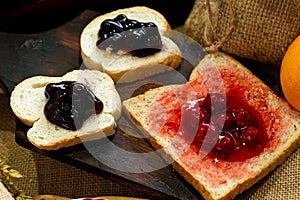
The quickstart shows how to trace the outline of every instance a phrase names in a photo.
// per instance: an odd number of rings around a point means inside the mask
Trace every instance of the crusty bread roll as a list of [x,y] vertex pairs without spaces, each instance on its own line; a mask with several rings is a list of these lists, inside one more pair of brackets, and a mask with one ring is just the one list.
[[[208,71],[213,68],[218,70],[222,75],[230,73],[227,80],[223,79],[225,90],[226,91],[233,87],[242,91],[246,98],[249,98],[248,103],[255,106],[256,102],[266,102],[266,108],[257,108],[262,114],[263,123],[266,127],[266,133],[269,137],[269,142],[262,152],[255,156],[242,161],[226,161],[219,163],[200,156],[190,148],[184,153],[177,149],[176,145],[180,147],[186,145],[186,141],[179,139],[175,141],[171,139],[166,135],[153,130],[149,113],[152,103],[166,91],[173,91],[181,86],[176,85],[164,86],[150,90],[143,94],[128,99],[123,102],[124,107],[137,123],[141,125],[150,136],[150,141],[153,146],[158,149],[163,148],[169,158],[175,160],[172,164],[175,170],[185,178],[190,184],[194,186],[205,199],[232,199],[238,194],[250,187],[269,173],[277,166],[283,162],[293,151],[299,147],[300,141],[300,114],[289,106],[287,102],[278,96],[268,87],[247,69],[231,57],[222,53],[213,53],[206,56],[192,72],[190,82],[197,81],[199,87],[197,92],[201,91],[203,81],[198,74],[198,69],[203,74],[210,76]],[[219,79],[212,79],[211,87],[218,90],[219,85],[222,81]],[[251,90],[245,90],[248,86],[252,88]],[[183,154],[178,157],[179,152]],[[160,110],[160,116],[162,111]]]
[[[116,127],[116,120],[120,117],[121,111],[121,101],[119,95],[116,90],[112,79],[108,75],[97,70],[74,70],[60,77],[35,76],[24,80],[17,85],[12,92],[10,99],[10,105],[15,115],[25,124],[32,127],[28,130],[27,137],[32,144],[41,149],[54,150],[75,145],[85,141],[93,140],[114,134]],[[51,123],[47,120],[43,112],[47,99],[44,94],[46,85],[50,83],[57,83],[63,81],[76,81],[87,85],[99,99],[103,102],[104,106],[103,111],[99,114],[94,114],[87,119],[79,130],[73,131],[62,128]]]
[[[120,9],[97,17],[88,24],[82,31],[80,39],[81,55],[84,63],[87,68],[100,70],[110,75],[116,83],[126,72],[142,67],[159,64],[165,65],[173,68],[177,68],[181,61],[181,52],[178,46],[170,39],[166,36],[168,31],[170,31],[170,26],[166,19],[158,12],[152,9],[142,6],[137,6],[129,8]],[[125,14],[129,19],[133,19],[142,22],[152,22],[157,25],[162,41],[162,50],[159,52],[152,55],[140,58],[127,54],[120,55],[116,53],[111,53],[97,48],[96,43],[98,39],[98,32],[100,28],[100,24],[106,19],[112,19],[120,14]],[[144,77],[135,77],[138,79]]]

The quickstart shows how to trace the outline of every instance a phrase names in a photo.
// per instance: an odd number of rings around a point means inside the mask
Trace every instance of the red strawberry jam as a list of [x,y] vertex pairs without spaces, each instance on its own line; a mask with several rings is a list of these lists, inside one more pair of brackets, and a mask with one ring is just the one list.
[[[153,130],[157,132],[157,137],[168,141],[172,146],[172,151],[180,152],[179,160],[191,174],[200,174],[209,179],[213,186],[219,186],[231,179],[239,179],[256,172],[254,170],[247,167],[247,163],[256,162],[257,157],[268,155],[280,146],[279,130],[284,130],[290,124],[289,119],[281,117],[286,114],[279,109],[280,105],[268,104],[269,98],[274,98],[278,101],[283,101],[269,88],[261,84],[259,80],[253,79],[253,75],[249,72],[244,70],[240,71],[234,63],[227,68],[217,69],[214,67],[208,67],[199,73],[197,78],[172,91],[166,91],[162,94],[153,102],[149,114],[149,125]],[[215,79],[217,72],[223,81]],[[210,79],[219,81],[206,81]]]
[[[181,106],[179,99],[185,99],[187,94],[183,92],[177,94],[177,95],[166,92],[160,101],[162,106],[167,113],[165,124],[159,124],[163,126],[162,131],[163,134],[171,134],[173,138],[180,130],[182,137],[188,141],[194,140],[192,142],[198,152],[201,149],[207,152],[210,157],[231,161],[241,161],[252,157],[262,152],[268,140],[265,128],[259,112],[253,107],[243,100],[241,92],[235,89],[230,89],[226,96],[219,93],[212,93],[200,98],[189,100]],[[177,96],[177,100],[168,101],[168,96]]]

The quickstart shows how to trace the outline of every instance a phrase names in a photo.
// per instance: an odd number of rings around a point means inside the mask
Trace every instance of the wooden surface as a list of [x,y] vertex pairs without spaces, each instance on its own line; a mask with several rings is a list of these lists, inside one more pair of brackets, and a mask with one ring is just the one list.
[[[91,19],[95,17],[98,13],[87,10],[73,20],[58,28],[45,32],[30,34],[0,33],[0,40],[1,44],[0,53],[0,77],[1,87],[9,98],[9,96],[15,85],[26,78],[36,75],[42,75],[59,76],[71,70],[82,68],[82,62],[80,55],[79,36],[83,28]],[[157,170],[145,173],[132,173],[124,172],[108,166],[104,164],[97,159],[88,151],[84,145],[80,145],[55,151],[46,151],[38,149],[29,143],[26,137],[26,132],[29,128],[17,120],[16,135],[16,142],[20,145],[28,149],[53,158],[120,183],[148,194],[156,199],[201,199],[201,195],[197,192],[178,175],[171,167],[167,166]],[[138,134],[136,128],[124,117],[119,122],[119,128],[114,137],[110,138],[113,144],[127,151],[137,153],[146,153],[154,151],[145,138],[137,137],[132,134]],[[261,78],[274,90],[280,94],[280,90],[278,80],[278,71],[256,65],[251,68]],[[121,159],[112,152],[107,152],[106,144],[97,141],[89,143],[89,149],[101,153],[108,153],[110,159]],[[192,68],[189,62],[183,61],[178,71],[187,77]],[[152,158],[148,160],[149,165],[154,163],[165,165],[159,154],[152,154]],[[118,89],[121,95],[126,95],[127,86],[121,85]],[[138,163],[130,166],[137,169],[147,163]],[[125,166],[129,163],[125,156],[120,164]],[[195,65],[198,61],[192,59]],[[185,46],[182,50],[187,49]]]
[[[15,85],[26,78],[37,75],[42,75],[59,76],[71,70],[81,68],[82,61],[80,57],[79,36],[84,26],[99,13],[89,11],[85,11],[79,16],[65,25],[50,31],[32,34],[24,34],[0,33],[1,48],[0,49],[0,75],[1,87],[9,97]],[[168,166],[156,171],[145,173],[127,173],[111,168],[100,162],[92,155],[88,152],[85,146],[81,145],[56,151],[45,151],[36,148],[27,141],[26,134],[28,128],[17,119],[16,136],[16,142],[23,147],[88,171],[146,193],[156,198],[165,199],[196,199],[199,195],[191,188],[176,174]],[[117,134],[111,139],[114,144],[129,151],[138,153],[154,151],[147,141],[147,140],[131,136],[125,133],[121,130],[118,130]],[[164,162],[159,155],[154,154],[149,162],[154,163],[159,163]],[[123,159],[123,165],[127,165],[126,159]],[[99,146],[97,141],[95,148]],[[127,124],[127,129],[131,129]],[[92,143],[89,148],[93,148]],[[112,154],[111,159],[115,159]]]

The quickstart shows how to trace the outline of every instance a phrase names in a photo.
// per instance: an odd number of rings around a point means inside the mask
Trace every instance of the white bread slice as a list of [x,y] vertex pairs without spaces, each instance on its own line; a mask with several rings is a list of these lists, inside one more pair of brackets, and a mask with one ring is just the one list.
[[[163,86],[159,88],[150,90],[145,93],[124,101],[123,104],[125,108],[137,123],[141,125],[146,132],[151,136],[150,141],[156,149],[163,148],[167,155],[175,160],[172,165],[176,171],[180,174],[206,199],[232,199],[238,194],[250,187],[269,173],[284,161],[296,149],[300,146],[300,114],[287,104],[288,103],[278,96],[268,87],[247,69],[231,57],[222,53],[216,53],[212,54],[208,54],[199,64],[191,74],[191,79],[194,81],[199,79],[197,70],[199,70],[207,75],[210,68],[216,67],[221,73],[227,73],[234,72],[229,80],[225,82],[226,89],[230,85],[241,86],[250,85],[254,89],[250,91],[245,91],[249,95],[255,92],[258,98],[263,98],[267,103],[268,110],[262,112],[269,113],[272,117],[267,119],[274,122],[273,128],[267,127],[267,134],[272,136],[269,144],[261,154],[243,161],[229,162],[224,162],[222,166],[218,166],[207,159],[203,159],[196,153],[189,149],[178,158],[178,152],[172,143],[174,142],[164,135],[159,134],[151,128],[151,118],[149,118],[149,110],[152,103],[165,91],[177,89],[181,86]],[[217,89],[221,79],[217,79],[212,87]],[[252,99],[248,103],[255,104],[256,99]],[[263,122],[271,126],[271,122]],[[177,140],[176,145],[181,142],[186,142]],[[203,83],[200,80],[199,87]]]
[[[41,149],[54,150],[61,148],[75,145],[85,141],[93,140],[114,134],[116,127],[116,120],[120,117],[121,111],[121,100],[115,88],[113,80],[106,74],[96,70],[74,70],[60,77],[35,76],[24,80],[15,87],[10,98],[10,105],[15,115],[25,124],[32,127],[28,130],[27,135],[28,139],[32,144]],[[47,84],[60,82],[62,81],[77,81],[86,84],[101,101],[103,102],[104,106],[102,113],[97,115],[93,115],[88,118],[80,129],[76,131],[72,131],[62,128],[51,123],[47,120],[43,112],[47,99],[44,94],[45,88]]]
[[[126,72],[142,67],[150,65],[160,64],[168,66],[172,68],[177,68],[181,61],[181,52],[178,46],[170,39],[165,36],[170,29],[170,26],[165,18],[158,12],[145,6],[137,6],[128,8],[116,10],[97,17],[88,24],[83,30],[80,37],[81,55],[84,63],[87,68],[100,70],[110,75],[116,83]],[[127,54],[123,54],[123,55],[107,52],[96,47],[96,43],[98,39],[98,33],[101,23],[106,19],[111,19],[120,14],[125,14],[130,19],[134,19],[141,22],[152,22],[156,24],[161,35],[162,41],[162,50],[159,52],[152,55],[140,58]]]

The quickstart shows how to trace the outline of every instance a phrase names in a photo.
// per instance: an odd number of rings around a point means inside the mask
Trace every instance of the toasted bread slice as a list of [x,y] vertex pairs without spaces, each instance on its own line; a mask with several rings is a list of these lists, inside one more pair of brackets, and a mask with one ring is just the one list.
[[[115,132],[116,126],[116,120],[120,117],[121,111],[121,101],[119,95],[115,89],[113,80],[106,74],[96,70],[74,70],[61,77],[36,76],[26,79],[18,84],[14,89],[11,95],[10,102],[12,110],[17,117],[25,124],[32,127],[28,130],[27,136],[29,141],[37,147],[42,149],[53,150],[78,144],[84,141],[99,139],[103,137],[111,135]],[[44,107],[47,101],[47,99],[44,94],[46,85],[50,83],[57,83],[62,81],[75,81],[83,83],[87,85],[99,99],[103,102],[104,106],[102,113],[98,114],[94,114],[87,119],[79,130],[73,131],[62,128],[51,123],[47,120],[44,114]]]
[[[173,68],[177,68],[181,61],[181,52],[179,48],[172,40],[165,36],[170,29],[170,26],[166,19],[158,12],[152,9],[142,6],[136,6],[130,8],[120,9],[97,17],[88,24],[83,30],[80,37],[81,55],[84,63],[87,68],[100,70],[110,75],[116,83],[126,72],[142,67],[159,64],[165,65]],[[152,22],[156,24],[162,39],[162,50],[152,55],[140,58],[129,54],[121,54],[113,53],[97,48],[96,43],[98,39],[98,32],[100,28],[100,24],[106,19],[112,19],[120,14],[125,14],[129,19],[133,19],[142,22]],[[138,79],[142,77],[135,77]]]
[[[193,71],[191,75],[191,80],[188,84],[194,86],[195,93],[204,94],[211,90],[217,92],[223,89],[227,92],[233,88],[239,89],[246,100],[261,113],[262,121],[265,126],[269,140],[263,151],[253,157],[239,161],[223,161],[213,160],[208,157],[201,156],[191,147],[187,147],[183,153],[178,147],[188,145],[185,140],[179,139],[175,141],[167,134],[163,134],[159,131],[155,130],[151,122],[156,115],[151,110],[153,103],[167,91],[180,91],[183,87],[179,85],[165,86],[147,91],[146,93],[128,99],[123,102],[124,107],[139,125],[151,136],[150,141],[156,149],[163,148],[170,159],[173,159],[172,165],[176,171],[184,177],[206,199],[232,199],[238,194],[250,187],[269,173],[277,166],[287,159],[293,151],[299,147],[300,141],[300,114],[296,111],[283,99],[278,96],[267,86],[247,69],[231,57],[222,53],[214,53],[206,56]],[[213,73],[217,71],[222,79],[214,79]],[[209,90],[205,86],[209,78],[210,80]],[[162,115],[162,109],[155,110]],[[266,107],[258,107],[263,103]]]

